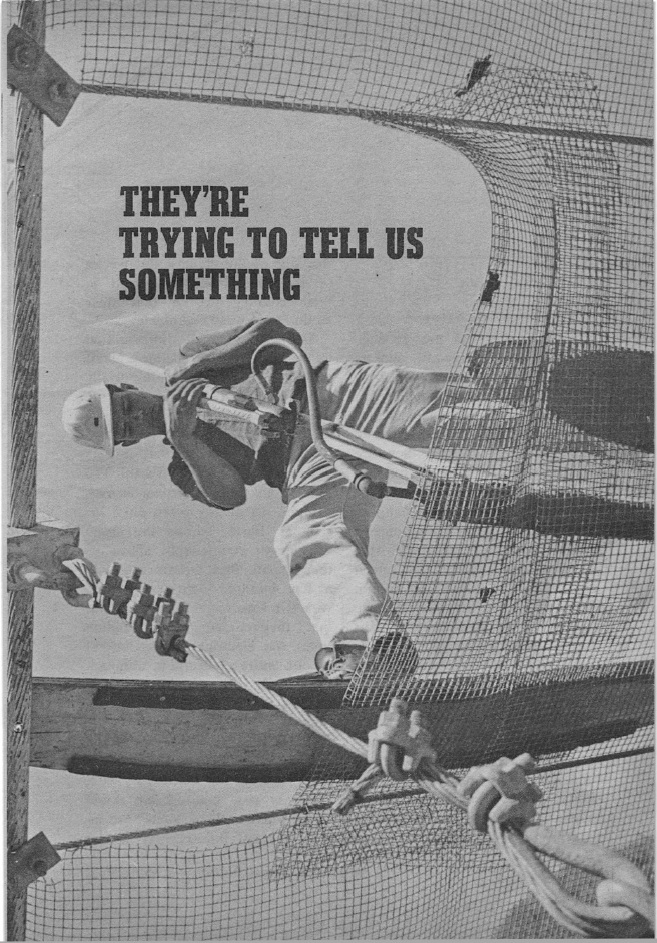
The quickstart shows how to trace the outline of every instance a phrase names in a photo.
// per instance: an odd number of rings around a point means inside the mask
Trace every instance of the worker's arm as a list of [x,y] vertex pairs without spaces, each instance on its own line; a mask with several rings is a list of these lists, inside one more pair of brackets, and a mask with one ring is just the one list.
[[[283,337],[301,346],[302,339],[299,333],[293,329],[287,327],[275,318],[265,318],[249,322],[245,325],[198,337],[183,346],[180,351],[186,359],[172,365],[165,370],[166,385],[171,385],[183,379],[205,376],[208,371],[220,370],[242,365],[249,365],[253,354],[259,345],[267,340]],[[264,366],[286,358],[289,354],[288,350],[271,348],[263,352],[259,365]]]
[[167,438],[189,469],[198,488],[208,503],[222,509],[230,509],[244,504],[246,497],[245,485],[235,468],[194,435],[196,423],[196,407],[200,399],[205,380],[191,380],[178,383],[167,391],[164,408]]

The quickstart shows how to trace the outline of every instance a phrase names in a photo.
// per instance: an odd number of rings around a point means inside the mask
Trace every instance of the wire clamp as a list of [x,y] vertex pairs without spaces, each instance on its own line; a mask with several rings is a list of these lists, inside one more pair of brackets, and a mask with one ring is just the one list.
[[156,613],[155,597],[151,590],[151,586],[147,584],[134,590],[130,600],[127,605],[127,620],[138,637],[144,639],[149,639],[153,637],[153,624]]
[[135,568],[130,579],[123,579],[120,574],[120,564],[114,563],[110,572],[103,577],[99,588],[99,603],[106,613],[118,615],[122,619],[128,619],[127,609],[134,592],[142,587],[141,578],[141,569]]
[[487,833],[489,820],[498,824],[507,823],[519,826],[527,825],[536,818],[536,804],[543,796],[543,792],[527,780],[526,774],[536,770],[536,761],[526,752],[513,760],[503,757],[491,764],[472,768],[458,786],[457,791],[460,796],[469,800],[468,809],[468,817],[471,827],[482,833]]
[[8,851],[8,884],[14,888],[26,888],[45,874],[62,859],[42,831],[17,849]]
[[407,702],[395,697],[391,702],[389,711],[381,712],[377,728],[369,733],[368,760],[370,764],[379,764],[388,777],[396,781],[403,781],[416,772],[424,759],[435,763],[437,755],[431,744],[431,736],[419,711],[415,710],[411,712]]
[[174,604],[172,600],[162,599],[154,618],[154,625],[156,629],[155,648],[159,655],[170,656],[181,663],[187,659],[187,647],[185,639],[189,626],[188,606],[184,603],[180,602],[175,613],[173,612]]

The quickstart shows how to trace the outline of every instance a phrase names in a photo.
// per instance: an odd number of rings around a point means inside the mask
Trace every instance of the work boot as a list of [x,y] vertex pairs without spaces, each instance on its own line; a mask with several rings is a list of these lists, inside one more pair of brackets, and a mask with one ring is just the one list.
[[[375,640],[366,656],[366,671],[379,673],[383,670],[395,677],[407,678],[415,673],[419,662],[417,652],[413,643],[409,637],[400,632],[392,632]],[[335,645],[320,649],[315,656],[315,665],[319,673],[327,680],[351,680],[366,650],[364,646],[345,643],[336,643]]]
[[349,680],[353,677],[357,667],[365,651],[365,646],[361,645],[345,643],[336,643],[335,645],[322,648],[315,654],[315,666],[324,679],[333,681],[338,680]]

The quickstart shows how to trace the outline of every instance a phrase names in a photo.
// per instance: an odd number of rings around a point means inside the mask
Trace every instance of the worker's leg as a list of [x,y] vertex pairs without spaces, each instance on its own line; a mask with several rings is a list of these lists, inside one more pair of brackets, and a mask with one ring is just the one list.
[[[368,561],[369,529],[381,502],[353,488],[315,451],[307,424],[299,423],[292,447],[282,499],[289,507],[275,538],[275,550],[288,572],[291,586],[324,645],[344,643],[365,645],[374,634],[386,592]],[[407,444],[428,446],[436,419],[423,423],[423,418],[440,406],[442,393],[447,381],[447,374],[396,369],[391,366],[354,362],[343,364],[328,364],[318,375],[317,384],[322,418]],[[385,472],[367,465],[371,477],[384,480]]]
[[441,445],[445,447],[476,443],[478,448],[498,448],[508,446],[510,433],[521,418],[521,412],[508,403],[482,399],[475,380],[463,376],[447,390],[449,374],[400,368],[391,365],[360,362],[336,363],[329,362],[317,379],[322,417],[385,439],[416,448],[429,448],[434,432],[438,429],[441,433]]
[[318,391],[322,417],[361,431],[410,446],[428,447],[438,411],[443,407],[443,396],[449,375],[443,373],[405,369],[386,364],[373,364],[357,361],[344,363],[329,362],[318,377]]
[[368,561],[369,529],[381,502],[349,486],[309,445],[303,450],[290,470],[285,496],[288,506],[285,518],[275,537],[275,550],[288,572],[291,586],[324,646],[342,643],[365,645],[374,633],[386,592]]
[[[292,446],[283,498],[289,509],[275,539],[276,552],[288,571],[292,588],[325,646],[338,642],[365,644],[373,636],[386,593],[368,561],[369,529],[381,502],[349,486],[314,449],[307,424],[300,423]],[[355,362],[328,365],[318,374],[318,392],[322,418],[407,445],[428,448],[441,409],[447,374],[400,369],[392,366]],[[385,479],[385,473],[371,466],[365,466],[373,478]]]

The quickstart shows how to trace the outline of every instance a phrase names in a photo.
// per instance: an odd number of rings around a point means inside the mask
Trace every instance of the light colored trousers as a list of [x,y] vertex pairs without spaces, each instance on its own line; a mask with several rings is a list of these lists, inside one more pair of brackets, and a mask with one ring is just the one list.
[[[365,645],[375,630],[386,592],[368,561],[369,529],[382,502],[352,487],[315,451],[307,423],[299,423],[292,445],[282,497],[288,509],[275,538],[275,551],[289,573],[291,586],[325,647],[340,642]],[[317,384],[322,418],[408,446],[428,449],[441,408],[441,395],[447,383],[448,374],[402,369],[393,366],[360,362],[328,363],[318,375]],[[386,472],[373,466],[365,466],[375,480],[386,480]]]

